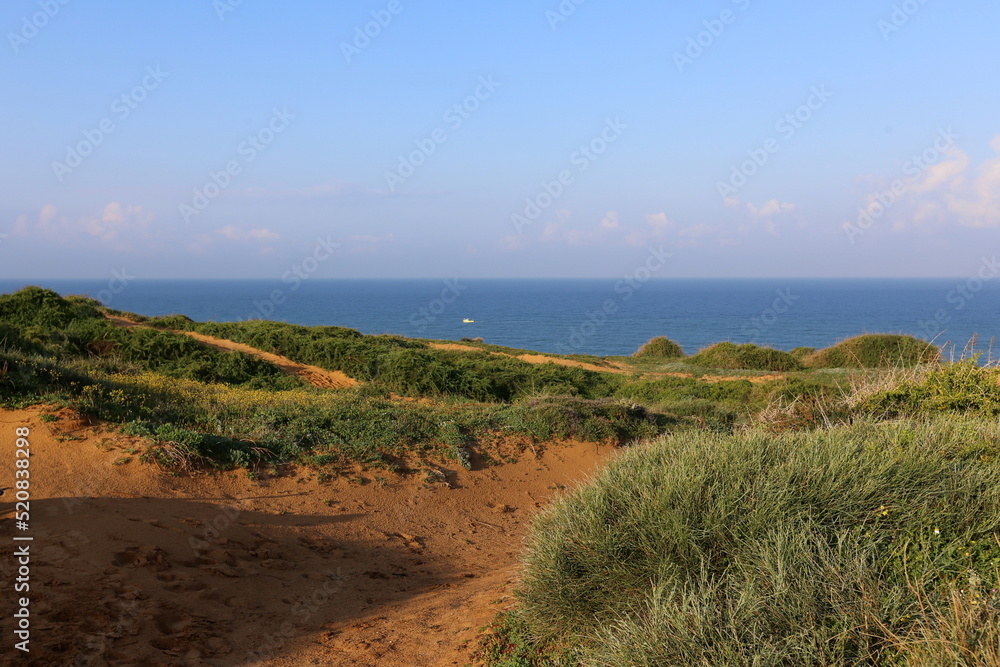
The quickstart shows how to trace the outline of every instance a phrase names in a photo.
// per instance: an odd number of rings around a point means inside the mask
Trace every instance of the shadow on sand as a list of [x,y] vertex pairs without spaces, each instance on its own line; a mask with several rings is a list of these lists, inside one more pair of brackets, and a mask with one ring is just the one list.
[[[201,500],[103,497],[50,499],[31,502],[31,651],[16,662],[21,665],[234,665],[266,664],[275,659],[294,660],[288,653],[303,640],[335,634],[335,628],[364,615],[377,606],[399,602],[441,583],[448,573],[423,571],[419,554],[398,541],[348,537],[359,515],[278,515],[242,510],[236,501],[220,504]],[[12,590],[15,571],[10,556],[0,566],[4,590]],[[4,541],[12,545],[13,519],[2,520]],[[2,516],[12,517],[13,502],[1,502]]]

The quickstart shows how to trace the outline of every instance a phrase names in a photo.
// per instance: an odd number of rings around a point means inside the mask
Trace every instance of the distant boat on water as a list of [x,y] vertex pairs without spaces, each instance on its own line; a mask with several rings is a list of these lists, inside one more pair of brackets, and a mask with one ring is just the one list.
[[463,323],[475,323],[475,319],[465,318],[463,319]]

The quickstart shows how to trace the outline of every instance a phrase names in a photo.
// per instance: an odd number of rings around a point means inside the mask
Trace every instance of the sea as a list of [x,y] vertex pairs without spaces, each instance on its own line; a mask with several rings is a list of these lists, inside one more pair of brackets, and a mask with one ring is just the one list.
[[0,292],[7,293],[32,283],[66,294],[86,294],[112,308],[152,316],[180,313],[199,321],[231,321],[269,319],[303,325],[336,325],[371,334],[396,334],[410,337],[453,340],[481,337],[486,343],[559,354],[630,355],[648,339],[662,335],[679,342],[688,354],[716,342],[756,343],[788,351],[799,346],[821,348],[861,333],[904,333],[949,346],[956,357],[975,335],[979,350],[995,359],[999,354],[991,349],[992,338],[1000,334],[1000,282],[973,278],[951,279],[651,279],[645,282],[621,279],[306,280],[293,283],[260,280],[24,281],[0,280]]

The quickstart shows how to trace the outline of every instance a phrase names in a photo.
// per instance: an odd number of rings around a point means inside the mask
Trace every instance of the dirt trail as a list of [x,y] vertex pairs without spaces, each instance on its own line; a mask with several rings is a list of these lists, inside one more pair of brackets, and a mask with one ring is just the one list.
[[[708,375],[703,375],[696,379],[709,383],[714,383],[728,381],[746,380],[752,383],[761,383],[776,380],[783,379],[788,376],[781,374],[768,374],[765,375],[716,376]],[[652,378],[661,377],[675,377],[689,379],[696,377],[690,373],[651,373],[647,375]]]
[[[517,356],[494,351],[490,351],[491,354],[519,359],[526,362],[535,364],[552,363],[559,365],[580,368],[597,372],[624,374],[638,373],[619,361],[616,366],[604,366],[539,354],[525,354]],[[752,383],[760,383],[787,377],[783,374],[766,374],[768,375],[721,376],[704,375],[698,378],[704,382],[713,383],[725,381],[746,380]],[[436,349],[470,352],[480,351],[480,348],[454,343],[429,343],[429,347]],[[654,379],[667,377],[690,378],[696,378],[693,373],[665,373],[649,372],[642,375],[647,378]]]
[[[340,371],[331,371],[315,366],[297,363],[286,357],[258,349],[251,346],[190,331],[173,331],[173,333],[183,334],[195,339],[209,346],[226,351],[237,351],[252,355],[274,364],[287,373],[298,377],[304,381],[321,388],[332,389],[339,389],[357,386],[359,382]],[[123,317],[118,316],[106,315],[108,319],[118,326],[131,328],[146,326]]]
[[[593,364],[539,354],[524,354],[517,356],[494,351],[488,351],[493,355],[519,359],[528,363],[537,364],[552,363],[563,366],[580,368],[597,372],[602,372],[622,374],[629,372],[621,368]],[[429,343],[428,346],[434,349],[469,352],[481,351],[480,348],[453,343]]]
[[[555,492],[593,470],[612,450],[591,444],[546,448],[535,458],[529,450],[519,463],[475,471],[445,470],[449,484],[429,484],[418,478],[364,472],[365,485],[339,478],[323,483],[310,470],[289,469],[283,477],[252,481],[243,472],[175,478],[139,461],[134,453],[144,443],[85,422],[69,410],[59,411],[57,423],[41,422],[42,409],[0,412],[1,487],[12,485],[16,427],[31,428],[31,520],[31,571],[32,652],[17,664],[276,666],[323,665],[468,665],[478,631],[502,606],[494,603],[509,593],[521,541],[531,518]],[[14,500],[8,487],[0,498],[1,540],[12,545]],[[0,560],[4,581],[14,576],[11,557]],[[11,614],[0,624],[10,636]]]

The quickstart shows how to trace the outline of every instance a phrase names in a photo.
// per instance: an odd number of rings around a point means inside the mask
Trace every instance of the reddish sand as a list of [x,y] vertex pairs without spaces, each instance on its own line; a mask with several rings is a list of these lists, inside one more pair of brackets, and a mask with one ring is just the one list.
[[[482,470],[444,469],[448,483],[427,484],[418,474],[406,478],[368,471],[363,486],[343,477],[322,483],[314,471],[288,467],[281,477],[252,481],[245,472],[175,477],[137,460],[142,441],[84,421],[70,410],[58,410],[59,422],[42,423],[40,409],[0,412],[0,479],[4,553],[0,563],[4,582],[13,578],[12,534],[31,535],[31,653],[15,662],[26,665],[366,665],[468,665],[478,631],[502,608],[516,572],[516,561],[529,520],[559,488],[579,480],[613,450],[584,443],[526,451],[520,462]],[[14,531],[13,467],[16,427],[31,428],[31,518],[28,532]],[[10,594],[4,593],[3,656],[12,654]]]

